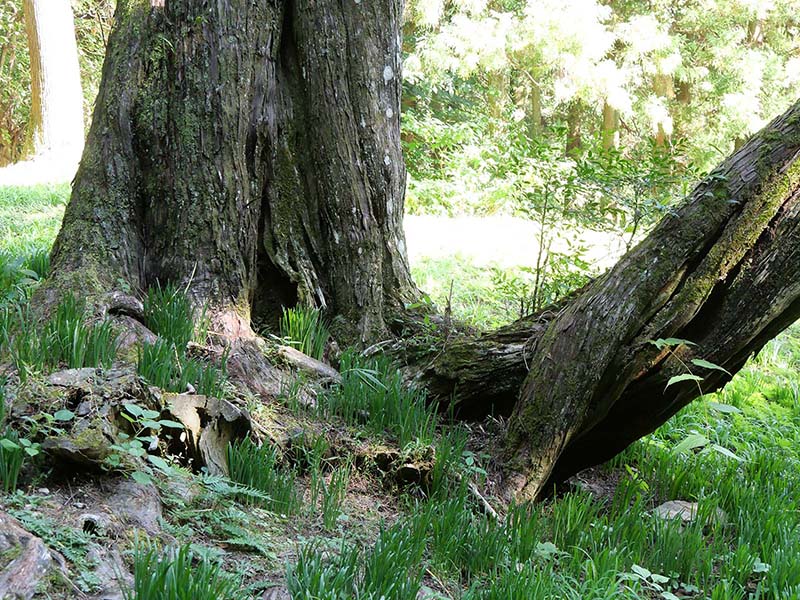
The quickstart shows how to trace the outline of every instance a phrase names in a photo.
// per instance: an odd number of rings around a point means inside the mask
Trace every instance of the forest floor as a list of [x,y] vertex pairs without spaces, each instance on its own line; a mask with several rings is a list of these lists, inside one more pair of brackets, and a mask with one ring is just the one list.
[[[6,426],[0,441],[0,530],[0,584],[26,598],[163,599],[240,598],[454,600],[694,598],[800,600],[800,330],[790,329],[768,345],[720,392],[693,403],[652,435],[636,443],[609,463],[578,475],[552,499],[532,507],[505,507],[492,495],[499,465],[493,457],[504,428],[503,419],[454,424],[424,405],[419,392],[407,389],[391,362],[346,353],[340,360],[341,379],[299,374],[284,363],[269,399],[232,387],[219,361],[188,353],[179,357],[181,369],[203,372],[192,387],[166,392],[152,385],[161,373],[135,365],[70,370],[43,354],[38,369],[18,360],[44,338],[25,326],[25,308],[33,288],[48,274],[47,252],[59,224],[67,187],[0,188],[0,371],[7,379],[0,391]],[[515,301],[493,287],[491,267],[462,257],[414,255],[412,233],[409,240],[417,281],[438,283],[436,302],[445,300],[452,280],[469,293],[453,293],[453,314],[485,326],[513,316]],[[194,426],[179,408],[198,399],[194,391],[215,390],[227,403],[200,428],[216,422],[220,439],[241,434],[242,420],[262,446],[239,441],[221,455],[191,447],[186,435]],[[25,456],[18,481],[10,481],[14,456]],[[24,564],[36,567],[26,579],[7,580]],[[286,339],[271,339],[265,351],[274,359]],[[221,459],[230,468],[230,479],[213,468]],[[666,519],[664,502],[682,503]],[[195,353],[211,352],[196,342],[187,346]],[[177,333],[167,329],[156,332],[167,340]],[[163,310],[178,310],[174,295]]]

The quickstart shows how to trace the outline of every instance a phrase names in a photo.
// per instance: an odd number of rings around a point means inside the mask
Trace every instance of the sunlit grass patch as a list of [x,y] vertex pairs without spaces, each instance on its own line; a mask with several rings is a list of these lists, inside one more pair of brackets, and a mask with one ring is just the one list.
[[4,250],[16,255],[27,253],[33,248],[49,251],[61,224],[64,210],[70,194],[69,184],[54,185],[14,186],[0,186],[0,250]]
[[280,335],[300,351],[318,360],[322,360],[326,345],[330,338],[330,333],[326,322],[319,309],[303,307],[296,307],[284,309],[279,323]]

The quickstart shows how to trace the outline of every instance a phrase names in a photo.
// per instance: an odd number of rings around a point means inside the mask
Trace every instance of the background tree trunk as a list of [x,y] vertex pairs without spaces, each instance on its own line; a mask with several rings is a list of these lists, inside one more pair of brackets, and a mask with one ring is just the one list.
[[35,155],[46,154],[76,163],[83,149],[84,131],[81,83],[73,15],[69,0],[24,0],[23,4],[30,57],[32,103],[29,124],[30,146]]
[[210,302],[219,328],[232,335],[249,332],[250,318],[274,322],[282,306],[302,302],[328,308],[345,338],[366,340],[387,333],[392,314],[417,295],[407,265],[402,219],[405,176],[399,137],[400,86],[399,0],[341,4],[332,0],[302,0],[212,5],[202,2],[169,2],[162,8],[141,0],[120,0],[89,139],[53,255],[55,280],[50,289],[75,288],[79,280],[97,297],[125,287],[145,288],[157,281],[186,284],[199,302]]

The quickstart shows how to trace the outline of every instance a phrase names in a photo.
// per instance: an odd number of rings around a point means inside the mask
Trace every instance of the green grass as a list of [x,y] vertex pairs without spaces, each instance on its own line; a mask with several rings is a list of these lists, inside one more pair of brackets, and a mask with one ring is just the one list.
[[437,424],[436,407],[427,406],[424,392],[407,386],[395,364],[387,357],[364,358],[354,351],[349,350],[343,353],[340,361],[341,383],[333,387],[318,399],[318,411],[322,417],[339,417],[349,424],[356,425],[376,434],[388,434],[396,439],[401,449],[411,443],[427,445],[432,443]]
[[70,295],[64,297],[49,320],[40,325],[27,304],[19,304],[0,308],[0,341],[17,369],[21,379],[25,380],[32,372],[44,372],[58,368],[110,367],[116,355],[118,344],[118,336],[109,321],[90,322],[81,301]]
[[157,284],[149,288],[143,304],[144,309],[145,325],[151,330],[180,350],[184,350],[189,342],[195,340],[204,341],[205,335],[205,330],[203,326],[205,311],[201,311],[199,315],[193,306],[191,300],[184,291],[171,284],[163,286]]
[[0,186],[0,249],[16,256],[26,255],[33,251],[43,250],[48,251],[54,240],[61,223],[63,212],[69,197],[70,189],[68,183],[58,185],[39,185],[26,187],[8,186]]
[[134,576],[133,587],[124,590],[125,600],[233,600],[240,598],[238,582],[218,565],[193,553],[188,545],[161,550],[149,544],[140,543],[135,550],[133,558]]
[[6,494],[10,493],[16,489],[19,476],[24,460],[24,452],[19,443],[19,439],[16,433],[9,428],[5,428],[5,431],[0,434],[0,486]]
[[167,391],[182,393],[192,386],[196,393],[211,397],[222,398],[226,395],[225,387],[226,381],[224,356],[219,368],[188,357],[173,344],[167,340],[160,339],[153,343],[145,343],[138,349],[137,362],[137,372],[151,384]]
[[283,310],[279,325],[280,335],[298,350],[317,360],[322,360],[324,355],[326,345],[330,338],[330,331],[319,309],[303,307],[296,307]]
[[258,446],[247,438],[228,446],[227,455],[230,479],[235,482],[264,493],[264,495],[249,494],[241,497],[243,501],[257,504],[275,513],[288,515],[295,514],[300,509],[300,499],[296,483],[296,471],[281,466],[277,449],[268,445]]
[[171,392],[185,392],[191,385],[198,394],[220,398],[226,395],[226,372],[227,354],[223,356],[218,366],[207,363],[187,355],[188,344],[192,341],[204,341],[207,336],[207,323],[204,310],[197,311],[185,291],[174,286],[156,284],[149,289],[144,302],[145,325],[160,337],[153,343],[142,344],[138,349],[137,362],[137,372],[151,384]]

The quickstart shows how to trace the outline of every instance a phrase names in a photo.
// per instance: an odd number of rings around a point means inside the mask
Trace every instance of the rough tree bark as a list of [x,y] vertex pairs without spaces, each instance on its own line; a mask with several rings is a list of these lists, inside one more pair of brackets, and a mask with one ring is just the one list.
[[[88,143],[53,255],[54,275],[42,293],[53,295],[77,289],[100,300],[114,291],[145,288],[157,280],[187,284],[197,300],[210,302],[219,327],[231,336],[250,335],[250,318],[270,318],[280,306],[301,302],[323,305],[340,321],[339,330],[363,341],[381,339],[416,291],[409,275],[401,226],[404,174],[399,144],[400,0],[340,3],[335,0],[286,0],[216,3],[172,0],[162,7],[140,0],[120,0]],[[553,482],[612,455],[662,423],[699,393],[694,384],[664,386],[697,356],[736,372],[753,352],[800,315],[800,209],[797,202],[800,171],[800,103],[746,144],[696,188],[691,196],[609,272],[560,305],[484,337],[449,336],[444,347],[412,354],[418,377],[437,398],[455,398],[463,414],[483,415],[493,410],[510,413],[508,441],[509,490],[526,499],[539,497]],[[698,345],[666,352],[648,341],[668,337],[687,338]],[[701,384],[705,392],[721,386],[729,376],[712,370]]]
[[[564,304],[509,326],[500,332],[473,339],[459,339],[432,355],[417,377],[441,398],[453,397],[468,417],[492,412],[511,413],[505,451],[510,475],[508,485],[518,498],[533,499],[549,492],[551,485],[585,468],[609,459],[637,439],[653,431],[702,392],[717,390],[731,378],[728,374],[691,365],[692,358],[706,359],[735,374],[752,354],[800,316],[800,102],[758,134],[700,183],[683,205],[662,220],[652,233],[608,272]],[[689,370],[705,379],[700,383],[686,382],[665,388],[669,378]],[[661,338],[680,338],[695,344],[662,350],[649,342]]]
[[387,333],[391,315],[417,294],[408,272],[402,223],[405,176],[399,141],[400,73],[400,0],[342,3],[331,0],[287,0],[217,3],[174,1],[158,7],[142,0],[120,0],[87,146],[53,255],[56,280],[51,289],[80,286],[98,298],[119,288],[145,288],[156,281],[187,284],[197,300],[212,304],[218,327],[233,336],[249,332],[251,318],[274,320],[281,306],[302,302],[328,308],[346,337],[366,340]]
[[30,57],[32,103],[29,123],[30,149],[36,155],[48,155],[71,161],[74,167],[83,150],[84,134],[82,95],[78,54],[72,9],[68,0],[24,0],[23,4]]

